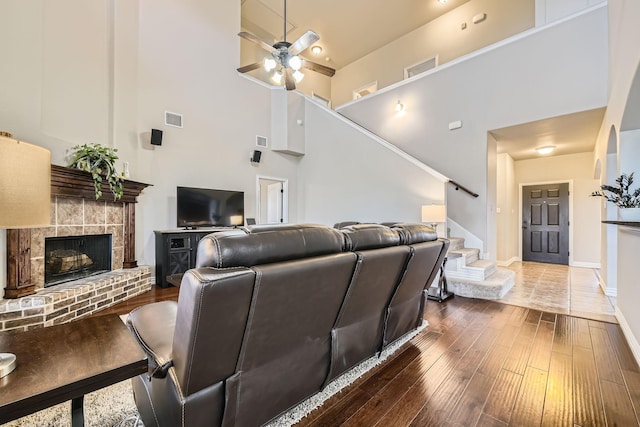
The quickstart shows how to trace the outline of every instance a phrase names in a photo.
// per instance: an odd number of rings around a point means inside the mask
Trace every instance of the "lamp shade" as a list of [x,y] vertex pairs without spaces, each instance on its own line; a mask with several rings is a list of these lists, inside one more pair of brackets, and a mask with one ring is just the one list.
[[422,222],[429,223],[441,223],[446,222],[446,205],[437,205],[434,204],[430,205],[422,205]]
[[21,228],[45,226],[50,225],[51,188],[51,155],[48,150],[31,144],[0,136],[0,228]]

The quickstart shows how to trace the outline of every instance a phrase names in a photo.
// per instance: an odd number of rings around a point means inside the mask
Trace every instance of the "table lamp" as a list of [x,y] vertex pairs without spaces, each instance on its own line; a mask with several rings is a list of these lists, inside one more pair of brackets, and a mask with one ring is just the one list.
[[442,223],[446,222],[446,205],[441,205],[432,204],[430,205],[422,205],[422,222],[427,223],[435,230],[437,230],[437,223]]
[[[0,229],[6,228],[11,229],[50,226],[51,189],[51,156],[49,151],[41,147],[15,140],[5,136],[0,136]],[[0,379],[13,371],[16,365],[16,356],[11,353],[0,353]],[[9,135],[3,131],[2,135]]]

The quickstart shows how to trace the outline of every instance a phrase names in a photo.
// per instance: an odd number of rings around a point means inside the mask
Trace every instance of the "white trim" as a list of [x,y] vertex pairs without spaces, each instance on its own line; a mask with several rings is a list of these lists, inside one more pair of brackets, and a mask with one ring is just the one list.
[[280,90],[284,88],[280,86],[275,86],[267,83],[263,81],[248,74],[246,74],[238,72],[237,74],[241,77],[251,81],[264,87],[273,90]]
[[629,325],[624,316],[616,305],[615,312],[615,316],[618,321],[624,335],[637,363],[640,365],[640,344],[633,334],[633,333]]
[[415,166],[432,175],[436,179],[441,182],[448,182],[449,178],[433,169],[414,157],[398,148],[398,147],[392,144],[342,115],[333,110],[327,108],[311,99],[306,95],[304,95],[307,101],[320,108],[337,119],[364,134],[375,142],[391,151],[402,158],[406,160]]
[[[417,75],[408,79],[400,81],[380,89],[366,98],[377,96],[393,90],[404,85],[419,79],[425,78],[431,75],[470,60],[507,45],[511,44],[535,34],[565,23],[582,15],[586,15],[599,9],[607,7],[607,2],[603,2],[583,10],[540,27],[536,27],[520,33],[468,54],[445,63],[433,69]],[[344,104],[335,109],[339,111],[350,106],[355,103],[363,100],[359,100],[353,100]]]
[[571,267],[590,268],[595,269],[599,269],[601,268],[601,264],[600,263],[590,262],[583,262],[575,261],[571,263],[570,264]]
[[283,188],[283,202],[282,223],[284,224],[288,223],[289,215],[288,216],[289,206],[288,200],[289,190],[289,186],[288,179],[284,178],[267,176],[261,175],[256,175],[256,213],[255,217],[256,221],[256,224],[261,224],[260,211],[261,206],[260,199],[261,201],[260,179],[282,182]]
[[503,267],[507,267],[511,265],[512,263],[521,261],[520,260],[520,258],[516,256],[513,257],[506,261],[501,261],[497,260],[496,263],[498,266]]
[[[573,258],[574,254],[573,243],[574,208],[573,203],[573,179],[566,180],[560,180],[536,182],[520,183],[519,186],[519,192],[518,196],[519,200],[518,212],[519,224],[522,224],[523,220],[523,211],[522,207],[523,201],[523,187],[525,186],[546,185],[568,183],[569,185],[569,256],[568,265],[573,267],[574,263]],[[523,259],[522,227],[520,225],[520,231],[518,234],[518,243],[520,259]]]

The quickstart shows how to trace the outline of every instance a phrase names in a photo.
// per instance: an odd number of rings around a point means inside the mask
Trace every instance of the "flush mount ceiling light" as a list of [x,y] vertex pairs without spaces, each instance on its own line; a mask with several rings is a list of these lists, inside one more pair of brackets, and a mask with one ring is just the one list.
[[444,4],[448,1],[446,0],[437,0],[440,2],[438,3]]
[[554,151],[555,147],[556,146],[546,146],[542,147],[536,148],[536,150],[539,154],[544,155],[550,154],[550,153]]
[[319,55],[321,54],[323,49],[322,48],[321,46],[316,45],[311,48],[312,53],[315,55]]

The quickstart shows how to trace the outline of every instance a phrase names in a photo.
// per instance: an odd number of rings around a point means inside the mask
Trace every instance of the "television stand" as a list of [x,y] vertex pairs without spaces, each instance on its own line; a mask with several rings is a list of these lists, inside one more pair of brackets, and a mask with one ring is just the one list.
[[[163,288],[171,286],[179,286],[182,274],[195,266],[198,243],[203,237],[213,232],[229,230],[231,228],[223,227],[218,227],[214,228],[184,229],[162,230],[154,231],[155,235],[155,256],[156,268],[155,273],[156,285]],[[170,281],[167,279],[173,277]],[[172,276],[180,276],[179,278]]]

